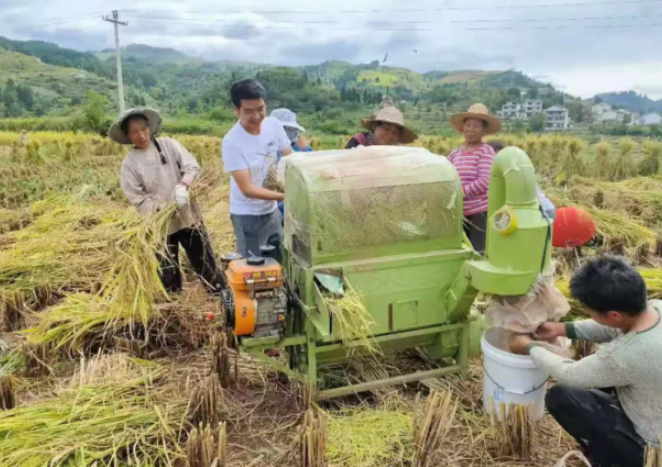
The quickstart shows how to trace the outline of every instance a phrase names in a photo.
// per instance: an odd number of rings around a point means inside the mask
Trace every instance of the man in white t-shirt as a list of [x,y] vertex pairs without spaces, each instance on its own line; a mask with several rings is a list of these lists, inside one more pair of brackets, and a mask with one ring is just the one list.
[[246,79],[233,83],[230,92],[236,115],[239,120],[225,136],[222,143],[222,155],[225,171],[231,174],[230,211],[238,252],[245,257],[260,255],[260,247],[266,245],[275,245],[279,257],[282,234],[282,225],[276,203],[285,199],[284,194],[264,188],[263,184],[270,166],[276,161],[279,150],[284,157],[292,153],[292,148],[282,125],[277,119],[266,117],[265,88],[255,79]]

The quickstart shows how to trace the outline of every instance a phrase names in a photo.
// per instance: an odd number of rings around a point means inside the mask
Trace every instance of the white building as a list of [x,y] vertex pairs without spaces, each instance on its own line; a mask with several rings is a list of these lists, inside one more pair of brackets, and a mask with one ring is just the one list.
[[616,120],[619,122],[630,123],[632,120],[633,113],[623,109],[620,109],[616,111]]
[[506,102],[502,107],[502,109],[497,111],[497,117],[504,120],[527,120],[536,113],[542,113],[542,101],[540,100],[527,99],[527,100],[521,103],[520,102],[510,101]]
[[545,131],[558,131],[567,130],[570,126],[570,122],[569,113],[567,109],[563,107],[558,106],[554,106],[545,110],[546,121],[545,122]]
[[641,118],[641,124],[644,125],[656,125],[662,123],[662,117],[660,114],[656,113],[646,113],[648,114],[644,114]]
[[524,108],[527,113],[527,114],[540,113],[543,111],[543,105],[542,100],[527,99],[524,103]]
[[594,119],[595,122],[600,122],[598,123],[607,122],[616,122],[618,118],[618,115],[616,111],[612,110],[609,110],[597,115]]
[[601,122],[611,119],[615,119],[616,117],[615,113],[606,115],[608,112],[612,112],[612,106],[603,102],[598,104],[593,105],[592,110],[593,122]]

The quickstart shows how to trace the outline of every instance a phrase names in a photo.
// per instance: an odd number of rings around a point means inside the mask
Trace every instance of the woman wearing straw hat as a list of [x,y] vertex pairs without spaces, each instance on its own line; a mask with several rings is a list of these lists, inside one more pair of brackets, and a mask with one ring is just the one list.
[[418,137],[414,132],[405,126],[403,114],[390,102],[385,101],[383,108],[376,112],[371,118],[362,120],[362,125],[369,131],[356,134],[348,142],[345,149],[351,149],[360,146],[385,145],[408,144],[416,140]]
[[465,112],[453,115],[451,119],[452,126],[464,135],[465,143],[452,151],[448,157],[457,170],[461,179],[464,202],[465,230],[475,250],[482,254],[485,250],[488,202],[488,190],[491,170],[495,152],[491,146],[482,141],[484,136],[496,133],[500,130],[501,126],[499,119],[490,115],[485,105],[481,104],[474,104]]
[[168,230],[166,254],[160,256],[161,267],[160,276],[164,286],[168,292],[179,292],[182,288],[182,278],[178,258],[179,244],[184,248],[194,270],[211,292],[219,293],[222,286],[222,280],[198,207],[189,201],[188,189],[200,171],[200,167],[193,155],[186,150],[180,143],[170,138],[155,138],[161,129],[161,118],[156,111],[149,109],[132,109],[124,112],[109,129],[108,136],[117,143],[134,146],[121,165],[121,186],[126,196],[141,214],[148,215],[157,211],[169,203],[176,201],[179,208],[170,221]]

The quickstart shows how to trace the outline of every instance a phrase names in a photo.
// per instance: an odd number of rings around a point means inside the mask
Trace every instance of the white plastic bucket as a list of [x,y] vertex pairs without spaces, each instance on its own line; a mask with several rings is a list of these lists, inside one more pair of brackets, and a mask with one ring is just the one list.
[[505,330],[491,326],[483,335],[481,341],[481,348],[483,352],[483,405],[487,412],[494,412],[497,417],[501,417],[501,403],[510,404],[520,404],[529,406],[529,414],[535,420],[539,420],[544,415],[544,404],[547,382],[550,375],[537,367],[529,356],[513,354],[502,349],[507,347]]

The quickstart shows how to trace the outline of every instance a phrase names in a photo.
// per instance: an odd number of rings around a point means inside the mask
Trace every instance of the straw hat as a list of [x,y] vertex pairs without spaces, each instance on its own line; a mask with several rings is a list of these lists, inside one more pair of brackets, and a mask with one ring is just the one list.
[[480,102],[471,106],[467,112],[460,113],[456,114],[451,117],[451,125],[458,131],[462,132],[465,121],[469,118],[474,118],[486,122],[485,136],[496,133],[501,130],[501,123],[498,118],[490,115],[486,106]]
[[376,112],[371,118],[362,120],[362,124],[368,131],[374,131],[374,125],[379,122],[390,123],[399,126],[402,130],[399,143],[406,144],[411,143],[417,139],[418,135],[405,126],[403,114],[395,107],[391,104],[385,104],[383,108]]
[[161,118],[156,110],[145,108],[136,108],[127,110],[121,114],[115,122],[111,126],[108,131],[108,137],[120,144],[132,144],[132,142],[122,129],[122,125],[125,120],[133,116],[140,115],[144,116],[147,120],[147,124],[150,130],[151,136],[154,137],[161,131]]

